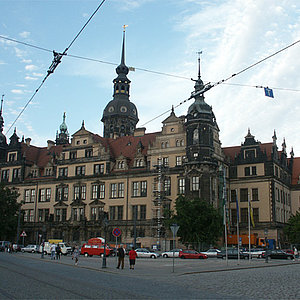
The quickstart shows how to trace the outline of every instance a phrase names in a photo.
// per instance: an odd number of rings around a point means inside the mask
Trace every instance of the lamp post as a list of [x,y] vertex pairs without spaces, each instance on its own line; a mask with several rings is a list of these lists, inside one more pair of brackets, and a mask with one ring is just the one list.
[[106,264],[106,249],[107,233],[107,229],[108,223],[107,212],[104,217],[103,223],[105,236],[104,249],[102,264],[102,268],[106,268],[107,267]]
[[[173,234],[174,247],[175,245],[176,241],[175,237],[176,239],[176,235],[178,230],[180,226],[179,226],[176,224],[172,224],[170,227],[171,230]],[[174,274],[174,254],[175,254],[173,250],[173,271],[172,271]],[[172,248],[175,250],[175,247]]]
[[43,224],[42,229],[42,244],[41,257],[43,260],[44,256],[44,250],[45,236],[46,228],[45,224]]

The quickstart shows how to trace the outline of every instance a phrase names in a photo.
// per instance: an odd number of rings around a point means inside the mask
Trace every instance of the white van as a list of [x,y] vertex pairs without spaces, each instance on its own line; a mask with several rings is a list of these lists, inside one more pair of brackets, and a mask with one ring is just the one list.
[[[58,245],[59,245],[61,249],[61,253],[64,255],[66,255],[70,253],[71,253],[72,249],[70,246],[65,246],[67,245],[63,242],[59,242]],[[44,254],[51,254],[51,249],[50,251],[52,243],[46,242],[44,244],[44,248],[43,250],[41,245],[40,248],[39,252],[42,253],[40,252],[44,251]]]

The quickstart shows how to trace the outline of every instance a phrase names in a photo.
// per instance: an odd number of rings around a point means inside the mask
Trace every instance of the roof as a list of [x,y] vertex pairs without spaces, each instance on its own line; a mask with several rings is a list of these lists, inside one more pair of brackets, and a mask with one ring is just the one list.
[[293,159],[293,163],[292,180],[292,185],[297,185],[299,180],[300,172],[300,157],[298,157]]

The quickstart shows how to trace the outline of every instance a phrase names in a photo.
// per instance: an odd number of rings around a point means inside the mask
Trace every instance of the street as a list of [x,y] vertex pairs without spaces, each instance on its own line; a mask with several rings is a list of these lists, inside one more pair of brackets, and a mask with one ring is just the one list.
[[78,266],[75,266],[70,256],[63,256],[60,261],[51,261],[48,255],[42,260],[39,254],[19,253],[10,254],[6,253],[0,253],[0,299],[7,299],[122,299],[241,299],[296,299],[300,299],[300,290],[298,280],[298,275],[300,271],[300,262],[277,261],[273,260],[266,264],[264,260],[242,261],[238,266],[236,260],[229,261],[227,266],[226,261],[217,259],[197,260],[187,260],[175,259],[175,273],[172,272],[172,259],[137,259],[135,270],[129,270],[127,256],[124,270],[116,269],[116,257],[107,257],[107,268],[102,269],[102,259],[98,257],[80,257]]

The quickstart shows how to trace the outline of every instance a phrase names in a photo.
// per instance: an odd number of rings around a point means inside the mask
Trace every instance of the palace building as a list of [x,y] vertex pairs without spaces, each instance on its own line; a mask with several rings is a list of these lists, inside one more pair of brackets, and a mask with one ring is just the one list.
[[[137,246],[169,249],[173,247],[173,237],[169,228],[165,228],[163,220],[167,218],[166,209],[173,209],[177,197],[181,194],[207,201],[222,212],[225,199],[229,233],[235,234],[238,210],[241,234],[248,234],[248,200],[251,204],[255,226],[250,231],[260,237],[265,237],[267,231],[268,237],[276,240],[279,246],[285,243],[283,228],[289,217],[299,209],[300,201],[300,158],[295,158],[292,150],[288,158],[285,141],[282,144],[282,149],[278,149],[275,130],[270,143],[262,143],[256,140],[249,129],[241,145],[234,147],[222,147],[219,138],[219,128],[211,106],[206,103],[203,94],[199,93],[204,87],[200,72],[200,58],[198,75],[194,88],[194,101],[184,116],[176,116],[173,108],[170,114],[162,123],[161,131],[146,134],[146,128],[138,128],[138,110],[134,103],[130,101],[130,81],[127,77],[129,70],[125,63],[125,34],[124,32],[120,65],[116,69],[117,76],[113,81],[113,98],[104,109],[101,121],[104,123],[103,137],[86,129],[84,123],[78,131],[69,136],[65,113],[54,142],[49,140],[46,147],[37,147],[31,144],[30,138],[20,140],[15,130],[8,143],[3,133],[2,106],[0,113],[0,158],[1,182],[10,187],[16,187],[20,193],[19,200],[22,204],[21,217],[21,229],[26,232],[28,242],[39,243],[43,239],[55,238],[79,244],[93,237],[102,236],[107,232],[107,240],[112,243],[116,240],[112,233],[113,228],[120,228],[122,233],[118,241],[128,245],[135,242]],[[108,216],[107,227],[103,220]]]

